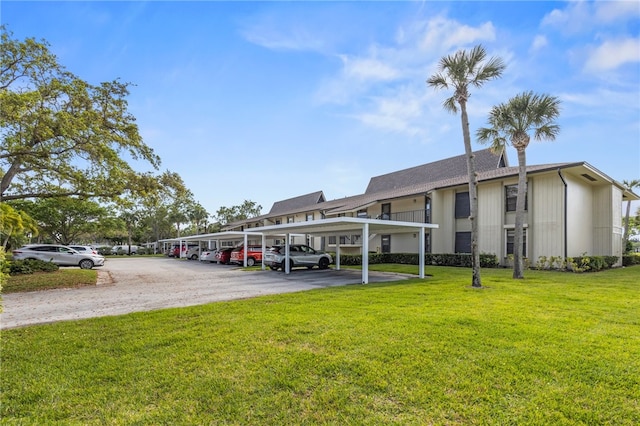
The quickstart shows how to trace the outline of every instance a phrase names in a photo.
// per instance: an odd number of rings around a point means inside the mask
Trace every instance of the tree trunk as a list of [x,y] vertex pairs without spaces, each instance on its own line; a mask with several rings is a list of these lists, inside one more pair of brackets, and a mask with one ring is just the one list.
[[525,148],[517,148],[518,158],[519,173],[518,181],[516,207],[516,211],[514,237],[514,252],[513,279],[520,279],[524,278],[523,273],[523,252],[524,230],[524,226],[525,204],[527,191],[526,172],[526,153]]
[[477,179],[475,169],[475,164],[474,157],[471,146],[471,139],[469,129],[468,115],[466,109],[466,101],[460,100],[461,114],[461,118],[466,157],[467,157],[467,166],[469,182],[469,191],[470,213],[469,219],[471,226],[471,244],[472,266],[472,287],[482,288],[480,268],[480,261],[478,245],[478,235],[477,212],[478,208],[477,187]]
[[622,253],[626,253],[627,248],[627,244],[629,237],[629,226],[631,207],[631,201],[630,199],[627,203],[625,219],[624,226],[625,229],[624,232],[622,244]]

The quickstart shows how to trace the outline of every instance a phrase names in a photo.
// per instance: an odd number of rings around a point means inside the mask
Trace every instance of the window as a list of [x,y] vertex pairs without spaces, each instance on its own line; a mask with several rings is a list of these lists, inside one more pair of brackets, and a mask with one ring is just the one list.
[[468,218],[470,215],[470,211],[469,192],[461,192],[456,194],[455,209],[455,218]]
[[363,210],[358,210],[357,215],[358,218],[366,218],[368,217],[366,208]]
[[281,223],[281,219],[276,219],[275,222],[276,225],[280,225]]
[[390,253],[391,251],[391,244],[390,239],[391,241],[391,236],[389,235],[382,235],[381,238],[381,252],[384,253]]
[[431,198],[429,197],[425,197],[425,223],[431,223]]
[[292,216],[288,216],[287,219],[287,223],[294,223],[294,217]]
[[471,253],[471,232],[456,232],[455,239],[455,253]]
[[[517,195],[518,185],[510,185],[505,187],[505,204],[507,212],[516,212]],[[527,210],[528,198],[525,193],[525,211]]]
[[390,220],[391,218],[391,205],[390,203],[386,203],[381,205],[381,214],[380,219],[386,220]]
[[314,219],[314,214],[312,213],[307,213],[306,217],[306,221],[313,221]]
[[[514,240],[515,242],[515,229],[506,229],[506,255],[513,255],[515,247]],[[527,255],[527,231],[528,230],[524,229],[523,236],[523,256],[526,257]]]

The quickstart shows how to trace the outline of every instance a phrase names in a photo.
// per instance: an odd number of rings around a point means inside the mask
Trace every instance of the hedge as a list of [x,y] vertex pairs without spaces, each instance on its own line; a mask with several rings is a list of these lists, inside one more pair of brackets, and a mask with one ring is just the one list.
[[[471,267],[471,254],[437,254],[427,253],[425,256],[425,265],[465,267]],[[419,265],[419,255],[416,253],[369,253],[369,264],[385,264],[389,263]],[[494,268],[499,266],[498,257],[492,254],[480,254],[480,261],[481,267],[488,268]],[[341,254],[340,259],[340,265],[353,266],[362,264],[362,255],[349,255]]]
[[59,266],[53,263],[40,260],[32,259],[25,259],[23,260],[15,260],[8,262],[8,266],[7,271],[10,275],[31,274],[35,272],[51,272],[59,270]]

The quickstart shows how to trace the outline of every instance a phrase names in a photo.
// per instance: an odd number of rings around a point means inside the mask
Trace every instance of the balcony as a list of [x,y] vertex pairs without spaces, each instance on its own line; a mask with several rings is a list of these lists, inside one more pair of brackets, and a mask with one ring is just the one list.
[[426,210],[416,210],[412,211],[398,212],[387,214],[382,214],[377,216],[376,219],[411,222],[416,223],[430,223],[430,219],[428,216],[426,221],[425,219],[426,215]]

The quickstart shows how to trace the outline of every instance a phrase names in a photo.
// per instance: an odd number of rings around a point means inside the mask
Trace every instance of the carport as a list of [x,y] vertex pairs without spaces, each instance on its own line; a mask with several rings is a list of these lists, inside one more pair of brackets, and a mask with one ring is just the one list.
[[369,239],[372,234],[387,234],[416,233],[421,236],[418,240],[419,265],[419,278],[424,278],[425,241],[424,236],[427,229],[439,228],[437,224],[420,223],[349,217],[339,217],[312,221],[291,223],[261,227],[258,232],[263,235],[263,249],[265,245],[265,237],[285,236],[285,256],[286,274],[290,274],[288,257],[290,237],[294,235],[305,235],[317,237],[336,237],[336,254],[335,265],[336,269],[340,270],[340,240],[338,236],[361,232],[362,236],[362,284],[369,283]]
[[[248,244],[248,236],[261,237],[263,253],[266,249],[266,237],[284,237],[285,243],[285,273],[289,274],[289,250],[290,236],[336,237],[336,250],[335,269],[340,270],[340,235],[362,233],[362,284],[369,283],[369,240],[372,235],[379,234],[390,234],[413,233],[419,234],[418,242],[419,264],[419,277],[424,279],[424,268],[425,248],[424,235],[427,229],[434,229],[440,226],[435,224],[348,217],[339,217],[311,221],[282,224],[255,228],[251,231],[233,231],[187,236],[181,238],[162,241],[180,242],[195,241],[216,241],[219,249],[219,241],[243,239],[245,248]],[[247,267],[247,251],[245,250],[244,266]],[[263,263],[261,268],[266,269]]]

